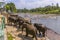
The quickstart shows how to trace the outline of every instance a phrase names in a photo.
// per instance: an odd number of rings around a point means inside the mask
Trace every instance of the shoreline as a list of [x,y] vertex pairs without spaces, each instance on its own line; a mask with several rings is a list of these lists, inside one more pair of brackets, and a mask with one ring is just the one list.
[[47,37],[51,40],[60,40],[60,34],[55,33],[53,30],[48,30],[47,33]]
[[58,35],[60,35],[60,34],[54,31],[53,29],[47,28],[47,30],[49,30],[53,32]]
[[[44,17],[44,18],[50,18],[50,16],[54,16],[54,17],[51,17],[51,18],[54,18],[55,16],[58,16],[56,14],[40,14],[42,16],[41,18],[43,18]],[[33,15],[33,14],[30,14],[30,13],[21,13],[21,14],[24,14],[28,16],[28,15],[32,15],[30,16],[31,17],[31,16],[37,16],[38,15],[39,16],[38,14],[36,15],[36,14]],[[56,34],[58,34],[57,32],[55,32],[53,29],[48,28],[50,30],[54,31]],[[20,14],[20,13],[16,13],[16,14]],[[45,17],[45,16],[47,16]],[[60,34],[59,34],[60,35]]]
[[60,16],[60,14],[37,14],[25,13],[15,13],[19,16],[21,14],[28,16],[37,16],[37,15],[41,17],[47,17],[45,18],[49,17],[53,17]]
[[60,40],[60,34],[57,33],[53,30],[49,28],[48,27],[47,36],[48,38],[52,40],[58,40],[56,39]]
[[17,14],[27,14],[38,15],[60,15],[60,14],[44,14],[34,13],[36,14],[30,13],[14,13]]

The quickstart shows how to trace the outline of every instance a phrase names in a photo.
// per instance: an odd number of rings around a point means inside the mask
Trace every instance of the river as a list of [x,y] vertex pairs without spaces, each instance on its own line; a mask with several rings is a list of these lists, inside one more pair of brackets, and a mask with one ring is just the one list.
[[21,13],[17,15],[24,17],[25,19],[25,17],[30,18],[31,18],[32,23],[40,23],[46,25],[46,27],[50,28],[51,29],[59,34],[60,34],[60,16],[55,16],[43,15],[38,14],[40,15],[34,15],[26,13],[27,14]]

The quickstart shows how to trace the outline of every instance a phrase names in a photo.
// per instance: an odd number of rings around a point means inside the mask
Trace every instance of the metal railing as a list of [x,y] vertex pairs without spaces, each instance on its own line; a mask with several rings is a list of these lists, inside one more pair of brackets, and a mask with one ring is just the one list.
[[0,17],[1,21],[0,19],[0,36],[4,36],[4,32],[5,22],[5,17]]

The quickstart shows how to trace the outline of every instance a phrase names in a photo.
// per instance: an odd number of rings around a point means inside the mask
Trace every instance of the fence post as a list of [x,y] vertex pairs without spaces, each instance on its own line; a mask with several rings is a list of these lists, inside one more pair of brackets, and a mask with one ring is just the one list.
[[5,22],[5,17],[2,16],[1,19],[0,30],[0,37],[3,36],[4,36],[4,32]]
[[2,30],[4,30],[5,26],[5,17],[2,17],[2,24],[1,22],[2,26]]

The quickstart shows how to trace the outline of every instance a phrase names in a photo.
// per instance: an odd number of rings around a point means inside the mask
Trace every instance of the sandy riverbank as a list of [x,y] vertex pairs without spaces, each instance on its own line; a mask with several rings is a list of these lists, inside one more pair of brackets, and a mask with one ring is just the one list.
[[60,34],[58,34],[52,30],[47,30],[47,37],[51,40],[60,40]]
[[[8,33],[10,33],[13,37],[13,39],[18,40],[35,40],[35,38],[31,38],[31,35],[30,35],[27,37],[25,37],[26,34],[24,30],[23,35],[21,30],[19,31],[16,30],[18,29],[14,27],[16,26],[8,26],[7,24],[6,28]],[[49,40],[48,37],[41,37],[37,36],[38,40]]]
[[[11,33],[13,37],[16,40],[18,39],[18,40],[33,40],[31,37],[26,37],[24,36],[27,33],[23,32],[23,34],[21,34],[21,31],[19,31],[17,32],[17,29],[14,27],[13,26],[6,26],[7,29],[7,32]],[[60,40],[60,35],[55,32],[49,29],[47,30],[47,36],[46,36],[46,40]],[[45,38],[36,37],[38,38],[38,40],[41,40],[42,39],[42,40],[45,40]],[[35,39],[34,40],[35,40]]]

